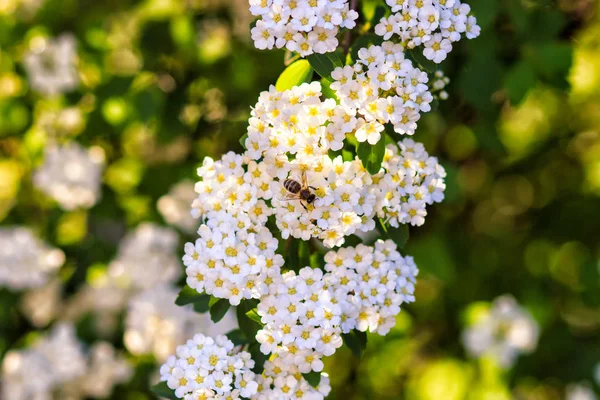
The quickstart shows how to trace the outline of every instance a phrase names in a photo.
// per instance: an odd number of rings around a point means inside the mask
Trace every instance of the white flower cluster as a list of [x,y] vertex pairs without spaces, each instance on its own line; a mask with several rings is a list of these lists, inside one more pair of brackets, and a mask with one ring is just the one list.
[[[374,229],[376,215],[395,227],[402,224],[423,225],[427,204],[441,201],[443,197],[445,172],[435,158],[429,157],[422,145],[407,139],[386,149],[382,169],[375,175],[369,174],[359,159],[344,161],[341,155],[330,159],[329,150],[340,150],[346,135],[359,135],[365,120],[354,115],[353,110],[337,105],[333,100],[320,100],[321,83],[315,82],[283,92],[263,92],[250,120],[245,156],[230,152],[217,161],[206,158],[198,171],[201,181],[196,184],[197,199],[192,204],[192,215],[202,217],[203,223],[198,231],[199,237],[194,244],[186,243],[184,260],[188,285],[199,292],[230,300],[236,306],[242,299],[259,298],[267,294],[270,284],[280,276],[284,258],[276,253],[279,243],[265,224],[272,215],[283,239],[293,237],[305,240],[318,237],[328,247],[340,246],[344,241],[345,236]],[[312,205],[292,196],[284,186],[285,179],[293,179],[311,187],[316,196]]]
[[424,45],[423,55],[428,59],[436,63],[441,63],[452,49],[452,43],[459,41],[462,36],[472,39],[480,35],[480,30],[475,17],[470,14],[471,10],[469,5],[458,0],[385,0],[391,8],[392,14],[388,17],[383,17],[375,27],[375,33],[387,40],[397,35],[403,47],[411,49]]
[[337,67],[331,74],[334,81],[331,85],[342,105],[349,109],[355,109],[365,120],[364,125],[356,137],[359,142],[367,141],[371,144],[377,143],[381,137],[381,133],[384,129],[383,123],[391,123],[396,133],[411,135],[415,133],[422,112],[430,112],[433,96],[428,85],[429,79],[427,73],[414,66],[411,60],[406,58],[402,46],[388,41],[378,45],[374,45],[359,50],[357,62],[352,66]]
[[269,290],[270,294],[260,299],[257,311],[265,325],[257,334],[257,340],[261,345],[260,350],[265,354],[275,353],[285,364],[295,365],[301,373],[320,372],[323,368],[322,356],[331,356],[342,344],[341,333],[348,333],[352,330],[369,331],[384,335],[393,327],[402,304],[414,302],[414,287],[418,270],[411,257],[402,258],[393,241],[379,241],[373,247],[361,245],[328,252],[325,257],[325,275],[321,270],[308,267],[302,268],[297,276],[293,271],[283,274],[279,281],[274,281]]
[[84,352],[83,345],[76,337],[74,326],[66,324],[60,324],[28,349],[8,352],[3,361],[1,379],[3,384],[0,393],[0,398],[14,400],[50,400],[54,398],[82,399],[89,398],[106,398],[112,391],[114,385],[127,381],[132,373],[131,365],[120,355],[115,350],[111,344],[104,342],[95,343],[88,352]]
[[32,41],[32,49],[24,58],[24,65],[29,77],[29,81],[32,88],[37,91],[46,95],[54,95],[61,93],[70,91],[76,88],[79,82],[76,64],[76,42],[75,37],[69,34],[64,34],[54,39],[43,39],[37,38]]
[[595,393],[593,389],[586,383],[572,383],[566,386],[565,400],[599,400]]
[[49,247],[38,239],[29,229],[21,227],[1,227],[0,232],[0,287],[4,286],[13,289],[19,290],[27,288],[39,288],[48,282],[52,274],[58,270],[63,264],[65,259],[64,253],[58,249]]
[[45,337],[40,340],[31,347],[24,350],[7,352],[2,365],[2,398],[11,400],[50,399],[52,391],[59,386],[82,376],[86,369],[86,358],[81,344],[76,337],[74,328],[70,325],[58,325]]
[[174,352],[177,345],[195,333],[200,332],[207,334],[222,334],[233,329],[237,326],[234,314],[229,313],[217,324],[212,323],[208,314],[196,314],[190,306],[181,307],[174,304],[179,290],[169,285],[160,285],[147,289],[132,297],[129,303],[125,324],[124,342],[128,350],[134,355],[153,354],[160,361],[166,360],[168,356]]
[[43,164],[36,169],[33,178],[33,182],[36,187],[54,199],[64,210],[72,210],[78,208],[90,208],[99,200],[100,196],[101,177],[104,163],[104,152],[99,147],[94,147],[89,150],[74,142],[62,146],[52,145],[47,148]]
[[251,398],[257,393],[258,385],[256,381],[256,375],[250,370],[255,366],[249,352],[238,352],[234,350],[234,345],[226,336],[208,337],[198,333],[184,345],[177,346],[176,356],[170,356],[167,361],[160,369],[161,381],[166,381],[169,388],[174,389],[176,397],[191,400],[213,398],[228,399]]
[[[117,352],[113,346],[107,342],[96,342],[90,349],[87,356],[88,359],[85,374],[76,381],[71,384],[72,388],[67,388],[68,392],[78,394],[77,398],[84,399],[89,397],[102,399],[108,397],[112,392],[115,385],[129,381],[133,373],[133,368],[125,358]],[[75,398],[73,395],[68,398]]]
[[257,393],[252,399],[259,400],[288,399],[299,399],[320,400],[325,398],[331,390],[329,377],[326,373],[322,373],[320,381],[315,389],[305,380],[295,364],[291,363],[286,363],[281,357],[276,357],[271,361],[264,362],[264,371],[262,375],[257,377],[258,386]]
[[107,274],[112,282],[118,286],[127,289],[131,288],[136,290],[150,288],[162,283],[173,283],[181,274],[180,263],[176,251],[179,244],[179,238],[176,232],[170,228],[166,228],[150,223],[142,223],[135,230],[129,233],[122,239],[116,259],[109,264]]
[[259,18],[251,32],[251,36],[256,48],[260,49],[285,48],[290,51],[299,53],[303,57],[315,53],[322,54],[335,51],[338,45],[337,36],[340,28],[352,29],[356,25],[355,21],[358,17],[358,12],[349,9],[348,0],[250,0],[250,12]]
[[475,357],[488,356],[492,357],[504,367],[511,367],[521,353],[529,353],[536,349],[539,332],[539,328],[537,323],[527,311],[520,306],[512,296],[506,295],[495,299],[488,313],[463,332],[463,343],[468,353]]
[[160,213],[168,224],[177,227],[187,233],[194,232],[198,226],[198,222],[190,217],[190,205],[197,196],[194,190],[194,183],[189,180],[184,180],[173,186],[166,195],[160,197],[157,203],[157,208]]

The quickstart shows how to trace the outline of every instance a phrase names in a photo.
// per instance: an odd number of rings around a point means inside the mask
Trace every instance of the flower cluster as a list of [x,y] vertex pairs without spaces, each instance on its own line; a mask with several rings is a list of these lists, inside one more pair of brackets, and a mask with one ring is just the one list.
[[50,334],[40,340],[33,346],[24,350],[10,352],[5,356],[2,366],[2,398],[14,400],[27,400],[51,393],[54,388],[65,383],[69,382],[82,376],[86,368],[86,360],[82,344],[76,339],[74,327],[70,325],[57,325]]
[[470,12],[470,6],[458,0],[385,0],[391,8],[392,14],[388,17],[382,17],[380,21],[375,27],[375,33],[387,40],[397,35],[403,47],[411,49],[424,45],[423,55],[428,59],[436,63],[441,63],[452,49],[452,43],[459,41],[462,36],[472,39],[480,35],[480,29],[475,18]]
[[195,333],[202,332],[206,334],[221,333],[232,330],[236,325],[235,318],[230,312],[217,324],[213,324],[210,320],[208,314],[197,315],[190,306],[182,307],[175,305],[178,290],[169,285],[159,285],[143,291],[131,298],[129,304],[125,321],[125,329],[124,342],[128,350],[133,354],[153,354],[158,360],[163,361],[174,351],[177,345]]
[[414,287],[418,270],[411,257],[402,258],[393,241],[378,240],[374,247],[359,245],[355,248],[349,247],[327,253],[325,257],[325,274],[319,269],[304,267],[297,276],[292,270],[282,275],[280,281],[274,281],[269,290],[270,294],[260,299],[257,311],[265,325],[258,333],[256,338],[261,345],[260,350],[265,354],[275,353],[284,363],[296,366],[301,373],[320,372],[323,368],[322,356],[331,356],[342,344],[341,334],[354,330],[375,332],[384,336],[394,325],[402,304],[414,302]]
[[496,360],[504,367],[510,367],[521,353],[528,353],[534,350],[537,345],[539,328],[532,316],[517,303],[513,297],[506,295],[494,300],[490,310],[463,333],[463,343],[468,352],[475,357],[490,356]]
[[133,372],[131,366],[108,342],[99,342],[94,344],[86,354],[82,343],[76,338],[74,326],[66,324],[61,324],[54,327],[52,331],[43,337],[31,347],[24,350],[11,351],[5,356],[2,366],[2,388],[0,394],[3,399],[20,400],[43,399],[53,399],[52,393],[56,394],[56,398],[83,399],[88,398],[105,398],[110,394],[114,385],[127,381]]
[[174,282],[180,275],[180,262],[176,254],[176,250],[179,243],[178,235],[174,230],[149,223],[143,223],[124,237],[119,247],[117,258],[108,265],[107,274],[111,281],[123,288],[141,289],[150,288],[162,283]]
[[290,51],[299,53],[302,57],[315,53],[325,53],[335,51],[339,43],[337,37],[340,28],[352,29],[356,25],[355,21],[358,17],[358,12],[349,9],[348,0],[250,0],[250,12],[259,18],[251,32],[252,39],[258,49],[286,48]]
[[261,400],[284,399],[309,399],[320,400],[325,398],[331,390],[329,379],[327,373],[321,373],[321,378],[319,383],[315,389],[305,380],[297,367],[294,363],[287,363],[281,357],[276,357],[271,361],[266,361],[264,365],[264,371],[262,375],[257,377],[258,387],[257,394],[251,399]]
[[12,289],[37,288],[42,286],[48,282],[51,274],[58,270],[65,260],[64,254],[61,250],[49,247],[38,239],[29,229],[20,227],[1,227],[0,232],[0,287],[5,286]]
[[365,121],[356,137],[359,142],[367,141],[371,144],[378,142],[385,123],[392,123],[395,132],[401,134],[414,135],[422,112],[430,112],[433,96],[428,85],[429,79],[427,73],[414,66],[411,60],[406,58],[402,46],[388,41],[378,45],[374,45],[359,50],[357,63],[352,66],[338,67],[332,73],[333,82],[331,86],[343,106],[350,109],[356,109]]
[[90,208],[99,200],[100,196],[101,177],[104,160],[104,153],[101,148],[95,147],[88,150],[76,143],[76,141],[62,146],[51,146],[47,148],[43,164],[34,172],[33,181],[35,186],[58,202],[61,207],[66,210],[72,210],[78,208]]
[[[347,135],[359,136],[366,122],[362,117],[357,117],[354,110],[320,98],[321,83],[316,82],[280,92],[273,89],[263,93],[252,113],[244,156],[229,152],[216,162],[208,157],[197,171],[202,180],[195,187],[198,196],[192,205],[192,216],[203,218],[198,240],[186,245],[184,258],[188,285],[199,292],[230,300],[236,306],[243,299],[256,298],[269,294],[269,287],[280,275],[284,257],[275,253],[280,245],[267,226],[267,222],[273,219],[284,240],[291,237],[307,240],[318,237],[328,247],[341,246],[346,236],[374,229],[376,216],[395,227],[401,224],[423,225],[427,204],[441,201],[443,197],[445,172],[435,158],[429,157],[423,146],[408,139],[387,146],[380,172],[375,175],[368,173],[359,159],[344,160],[342,156],[330,157],[328,152],[340,150]],[[315,201],[310,204],[287,190],[284,182],[291,179],[315,192]]]
[[37,91],[46,95],[54,95],[61,93],[70,91],[76,88],[79,82],[76,66],[76,42],[74,37],[69,34],[64,34],[54,39],[42,39],[38,38],[32,41],[32,49],[24,58],[24,65],[29,77],[29,81],[32,88]]
[[254,366],[254,362],[248,352],[235,352],[233,343],[225,336],[208,337],[198,333],[184,345],[177,346],[176,356],[170,356],[167,361],[160,369],[161,381],[166,381],[168,386],[175,391],[175,395],[179,398],[190,399],[199,399],[216,397],[226,399],[250,398],[257,393],[258,387],[255,374],[251,370]]

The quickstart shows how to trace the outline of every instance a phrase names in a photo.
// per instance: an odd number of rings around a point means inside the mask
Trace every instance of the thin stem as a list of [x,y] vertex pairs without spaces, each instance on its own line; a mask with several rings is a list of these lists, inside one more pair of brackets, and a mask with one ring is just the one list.
[[[343,44],[344,54],[347,55],[349,50],[351,38],[351,30],[348,30],[345,35],[344,43]],[[356,11],[357,7],[358,0],[351,0],[350,3],[350,10],[352,10]]]

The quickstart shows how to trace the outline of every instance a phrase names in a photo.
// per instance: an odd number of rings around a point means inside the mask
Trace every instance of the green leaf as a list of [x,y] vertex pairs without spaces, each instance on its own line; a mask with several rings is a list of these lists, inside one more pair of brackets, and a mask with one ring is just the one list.
[[374,145],[371,145],[367,142],[363,142],[358,144],[357,149],[357,154],[363,165],[371,175],[377,174],[380,171],[383,160],[385,153],[385,141],[383,137]]
[[211,297],[206,294],[197,292],[196,290],[186,285],[180,292],[174,304],[181,306],[189,304],[193,304],[193,307],[196,312],[203,313],[209,311],[209,302]]
[[321,372],[312,371],[308,373],[303,373],[302,375],[307,382],[314,388],[318,387],[319,384],[321,380]]
[[371,25],[374,26],[378,24],[381,20],[381,18],[385,17],[386,13],[387,7],[385,7],[380,5],[375,8],[373,16],[371,19]]
[[342,334],[342,338],[344,343],[352,352],[357,358],[360,358],[367,345],[367,336],[366,332],[362,332],[357,330],[354,330],[347,334]]
[[303,83],[311,81],[313,70],[308,60],[301,59],[296,61],[287,67],[281,74],[277,80],[276,85],[276,89],[281,92],[288,90],[295,86],[299,86]]
[[211,320],[215,323],[219,322],[225,315],[230,307],[230,302],[226,299],[220,299],[210,306],[210,312]]
[[394,241],[399,248],[403,248],[407,242],[409,238],[409,228],[407,224],[401,224],[398,228],[390,227],[386,228],[388,229],[388,237]]
[[339,105],[339,102],[336,94],[330,87],[332,82],[330,80],[322,78],[321,81],[322,93],[323,97],[327,99],[328,98],[334,99]]
[[247,337],[241,329],[234,329],[226,334],[227,338],[233,342],[235,346],[248,343]]
[[168,387],[166,382],[161,382],[151,387],[151,391],[158,396],[164,398],[175,400],[179,400],[174,391]]
[[331,74],[334,69],[338,67],[343,67],[344,64],[341,57],[339,53],[333,52],[334,53],[319,54],[315,53],[308,56],[307,59],[312,67],[322,78],[326,79],[331,80]]
[[513,66],[507,73],[504,80],[504,87],[506,88],[511,104],[515,105],[519,104],[531,88],[532,89],[536,83],[536,75],[534,67],[529,63],[525,61],[521,61]]
[[359,339],[352,333],[354,332],[351,332],[347,334],[342,334],[342,338],[344,343],[352,352],[357,358],[360,358],[362,354],[362,350]]
[[358,58],[358,51],[362,48],[367,48],[373,45],[381,45],[383,41],[383,38],[375,34],[366,34],[358,37],[351,47],[350,52],[351,61],[355,62]]
[[248,135],[247,133],[243,135],[239,140],[240,145],[246,150],[247,150],[245,142],[248,137]]
[[[248,343],[254,342],[257,332],[261,329],[262,325],[260,318],[253,307],[254,307],[254,304],[248,301],[244,300],[240,304],[236,309],[236,314],[239,328],[244,335]],[[251,318],[247,313],[253,313]],[[254,316],[258,317],[258,321],[256,320]]]
[[262,374],[264,367],[264,362],[269,359],[269,355],[263,354],[260,350],[260,344],[256,342],[249,345],[248,351],[251,355],[252,358],[255,362],[255,366],[251,370],[257,374]]
[[254,309],[247,311],[245,314],[248,318],[261,326],[263,326],[262,320],[258,314],[256,309]]

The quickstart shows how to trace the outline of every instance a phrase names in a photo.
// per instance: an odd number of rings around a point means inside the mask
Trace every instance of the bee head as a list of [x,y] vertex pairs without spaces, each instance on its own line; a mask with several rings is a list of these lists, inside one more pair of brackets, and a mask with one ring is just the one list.
[[306,200],[306,201],[308,204],[312,204],[315,200],[316,199],[316,195],[314,194],[310,194]]

